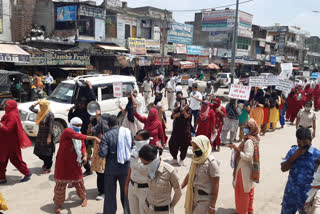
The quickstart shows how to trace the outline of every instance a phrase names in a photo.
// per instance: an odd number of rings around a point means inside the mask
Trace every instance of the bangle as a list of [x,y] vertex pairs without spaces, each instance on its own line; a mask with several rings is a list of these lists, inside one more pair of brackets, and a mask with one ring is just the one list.
[[216,211],[216,208],[215,207],[211,207],[210,205],[209,209]]

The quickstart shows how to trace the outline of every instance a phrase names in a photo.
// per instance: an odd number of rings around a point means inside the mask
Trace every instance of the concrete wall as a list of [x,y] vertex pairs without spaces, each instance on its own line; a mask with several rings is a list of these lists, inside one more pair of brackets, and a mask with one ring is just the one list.
[[54,30],[55,26],[55,22],[54,5],[51,0],[37,0],[34,17],[34,24],[41,25],[45,26],[47,35],[48,34],[51,34]]
[[1,11],[3,14],[2,18],[3,20],[3,25],[2,27],[3,31],[4,32],[0,33],[0,41],[3,42],[10,42],[12,41],[11,26],[11,7],[10,0],[2,0],[3,7],[3,11]]
[[210,47],[209,44],[209,32],[203,32],[202,29],[202,13],[195,13],[194,28],[193,40],[193,44],[196,45],[208,47]]

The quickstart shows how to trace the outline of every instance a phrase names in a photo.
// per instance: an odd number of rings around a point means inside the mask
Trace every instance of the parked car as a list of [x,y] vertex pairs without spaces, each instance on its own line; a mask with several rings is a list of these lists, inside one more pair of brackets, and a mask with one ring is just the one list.
[[[45,98],[51,102],[50,106],[51,110],[55,117],[54,126],[54,138],[55,143],[59,142],[62,132],[68,125],[68,113],[74,102],[84,95],[84,90],[88,90],[83,81],[89,81],[92,85],[102,112],[116,115],[121,119],[123,116],[118,106],[120,101],[122,107],[125,107],[128,101],[127,97],[134,89],[138,90],[138,98],[141,103],[145,103],[139,91],[135,77],[131,76],[113,75],[98,74],[96,75],[89,75],[79,76],[71,80],[62,81],[56,88],[50,96]],[[23,128],[28,135],[32,137],[37,136],[38,130],[38,126],[35,124],[36,114],[30,111],[29,108],[33,103],[31,102],[21,104],[18,106]],[[113,83],[122,81],[122,98],[115,98],[113,94]]]
[[[217,74],[217,80],[221,80],[222,84],[223,87],[227,87],[227,88],[231,86],[231,84],[232,74],[230,73],[221,73]],[[235,78],[234,79],[234,84],[238,84],[239,83],[239,79]]]

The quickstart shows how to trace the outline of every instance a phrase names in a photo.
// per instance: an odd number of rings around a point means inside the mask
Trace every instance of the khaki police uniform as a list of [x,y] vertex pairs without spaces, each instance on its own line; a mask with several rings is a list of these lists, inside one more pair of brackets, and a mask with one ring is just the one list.
[[211,154],[205,162],[201,164],[196,166],[196,172],[193,185],[194,194],[193,207],[193,214],[207,214],[211,205],[212,198],[213,188],[211,180],[212,177],[219,177],[219,163]]
[[145,167],[143,167],[143,165],[138,157],[136,158],[132,156],[130,160],[131,171],[131,175],[129,184],[128,195],[129,205],[131,214],[139,214],[143,213],[143,209],[145,204],[146,196],[146,191],[148,188],[148,184],[147,171]]
[[[147,191],[147,198],[145,202],[144,214],[173,214],[173,207],[170,207],[170,203],[175,204],[177,203],[171,200],[171,192],[172,188],[176,190],[177,189],[181,189],[178,178],[177,173],[174,167],[165,162],[161,161],[154,180],[149,180],[149,187]],[[162,210],[164,211],[157,211]]]

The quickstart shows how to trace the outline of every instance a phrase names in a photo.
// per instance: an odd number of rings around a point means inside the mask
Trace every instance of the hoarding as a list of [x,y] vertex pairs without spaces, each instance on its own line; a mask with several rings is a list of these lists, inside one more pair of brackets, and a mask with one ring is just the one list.
[[171,23],[169,24],[168,37],[168,42],[172,43],[187,44],[191,45],[193,42],[193,25],[184,24],[180,23]]
[[177,54],[186,54],[187,52],[187,45],[185,44],[174,44],[175,48]]
[[146,46],[147,50],[160,51],[160,41],[152,40],[146,40]]
[[146,41],[145,39],[135,38],[128,38],[128,46],[130,50],[130,53],[133,55],[145,55],[147,52],[146,45]]
[[73,5],[71,6],[58,7],[57,10],[57,22],[70,21],[75,21],[77,18],[77,6],[75,5]]
[[[235,10],[217,10],[215,11],[210,11],[202,12],[202,31],[207,31],[211,32],[218,31],[231,31],[233,28],[235,24]],[[252,25],[252,20],[253,16],[250,14],[246,13],[242,11],[239,11],[239,29],[244,28],[251,29]]]
[[105,17],[104,9],[102,8],[100,8],[92,6],[84,5],[80,5],[79,8],[79,14],[83,16],[85,16],[97,18],[104,19]]
[[187,48],[187,53],[191,55],[209,55],[209,48],[203,48],[202,46],[188,45]]
[[[154,65],[161,65],[161,57],[154,57]],[[164,59],[163,64],[166,65],[170,65],[170,57],[164,57]]]

